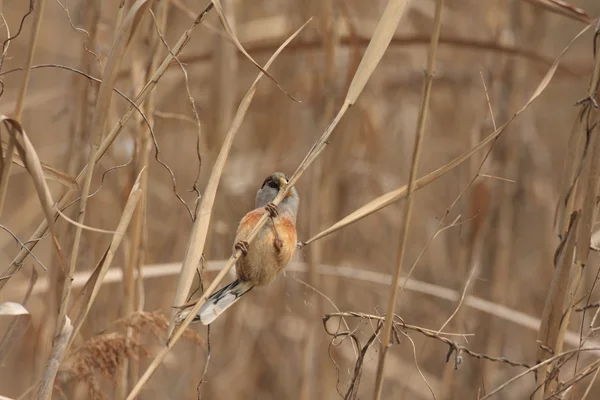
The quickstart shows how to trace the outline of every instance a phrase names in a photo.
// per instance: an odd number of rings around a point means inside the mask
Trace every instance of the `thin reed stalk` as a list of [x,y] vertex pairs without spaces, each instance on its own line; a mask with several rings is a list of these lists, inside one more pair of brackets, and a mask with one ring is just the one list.
[[413,195],[422,143],[425,127],[433,78],[433,73],[441,27],[441,17],[444,4],[444,0],[437,0],[436,5],[432,37],[429,51],[421,104],[419,110],[411,165],[406,198],[404,205],[403,215],[404,219],[399,238],[399,244],[396,267],[393,275],[387,307],[386,317],[383,328],[380,352],[375,385],[374,399],[380,400],[383,388],[385,362],[388,350],[391,346],[391,338],[393,322],[393,316],[395,312],[399,280],[404,262],[407,239],[411,221],[413,202]]
[[[16,104],[13,118],[20,123],[22,118],[23,111],[31,74],[31,67],[33,64],[33,60],[43,16],[46,0],[40,0],[36,2],[35,11],[35,15],[26,58],[24,71],[25,72],[18,96]],[[7,193],[10,176],[16,144],[15,142],[14,135],[9,135],[8,144],[2,166],[0,178],[0,216],[2,213]]]
[[[192,33],[196,27],[200,25],[213,7],[212,3],[210,3],[198,16],[193,22],[191,26],[184,32],[170,52],[165,58],[159,67],[152,75],[141,91],[135,98],[135,106],[130,104],[125,113],[116,123],[112,129],[102,141],[95,155],[94,159],[96,163],[102,158],[115,139],[121,132],[123,128],[133,115],[145,101],[150,93],[152,92],[174,58],[178,56],[189,41]],[[15,257],[9,266],[0,276],[0,290],[3,288],[34,247],[38,244],[39,240],[46,232],[48,228],[48,221],[43,221],[38,227],[25,246],[19,252]],[[77,190],[73,189],[66,192],[57,204],[57,208],[63,208],[75,199],[77,195]],[[88,166],[86,166],[80,173],[77,178],[77,184],[80,185],[84,183]]]

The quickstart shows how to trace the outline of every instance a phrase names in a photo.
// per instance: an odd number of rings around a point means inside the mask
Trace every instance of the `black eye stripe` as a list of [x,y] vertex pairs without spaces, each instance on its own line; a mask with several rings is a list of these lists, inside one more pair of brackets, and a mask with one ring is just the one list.
[[[280,184],[279,180],[275,178],[272,175],[264,180],[262,185],[261,188],[264,188],[267,183],[269,187],[279,190],[281,185]],[[284,179],[289,182],[289,178],[285,175],[284,174]]]

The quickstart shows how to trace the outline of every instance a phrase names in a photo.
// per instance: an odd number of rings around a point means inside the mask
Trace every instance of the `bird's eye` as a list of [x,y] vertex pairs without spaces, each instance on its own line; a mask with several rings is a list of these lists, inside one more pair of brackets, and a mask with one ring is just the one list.
[[269,187],[276,189],[279,189],[279,185],[275,182],[273,181],[269,181],[268,183]]

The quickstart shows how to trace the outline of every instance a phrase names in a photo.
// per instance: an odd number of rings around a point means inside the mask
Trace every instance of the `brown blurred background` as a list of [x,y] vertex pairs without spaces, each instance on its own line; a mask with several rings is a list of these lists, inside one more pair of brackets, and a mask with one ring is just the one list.
[[[593,64],[592,35],[589,31],[570,49],[545,93],[507,129],[495,144],[476,181],[445,214],[475,174],[487,149],[416,194],[404,275],[421,255],[411,278],[435,285],[431,295],[408,288],[400,294],[397,312],[407,323],[438,330],[459,304],[444,297],[444,288],[461,293],[473,272],[466,293],[540,319],[553,271],[553,256],[559,241],[552,225],[567,142],[578,111],[574,103],[586,95]],[[348,390],[356,358],[350,340],[332,342],[320,323],[324,313],[338,310],[385,314],[390,284],[375,283],[363,271],[391,274],[395,266],[403,202],[398,202],[297,252],[294,261],[307,264],[313,254],[323,265],[352,267],[350,275],[337,268],[316,276],[291,271],[267,288],[254,291],[210,327],[210,363],[200,391],[204,399],[337,399]],[[262,65],[291,33],[313,15],[314,20],[281,54],[269,71],[300,103],[294,102],[267,79],[263,79],[236,138],[217,193],[205,255],[207,262],[229,258],[237,221],[253,206],[255,192],[268,174],[279,169],[290,176],[338,109],[386,2],[353,0],[258,1],[222,0],[232,27],[249,53]],[[494,130],[482,78],[486,85],[496,124],[501,125],[526,102],[552,62],[585,24],[522,0],[447,0],[443,11],[442,28],[419,176],[446,164]],[[411,1],[390,47],[360,97],[334,132],[328,148],[297,184],[301,202],[298,224],[299,240],[305,240],[372,199],[407,183],[435,0]],[[181,58],[201,124],[199,192],[203,191],[233,115],[258,71],[225,37],[215,12],[194,33]],[[33,70],[22,122],[43,162],[75,177],[88,160],[88,127],[98,86],[67,70],[50,67]],[[475,399],[524,369],[464,356],[458,370],[445,361],[448,346],[410,331],[414,347],[406,336],[389,351],[383,399],[419,399],[434,398],[415,367],[415,360],[438,399]],[[118,0],[48,0],[33,64],[62,64],[100,78],[112,41]],[[177,266],[183,259],[191,225],[190,215],[174,195],[170,175],[155,159],[151,149],[142,264],[172,266],[161,277],[144,279],[138,308],[168,315],[175,291]],[[0,367],[0,394],[16,399],[39,378],[48,359],[57,311],[56,261],[49,237],[33,251],[50,271],[43,272],[30,257],[0,293],[1,301],[21,301],[34,267],[39,271],[38,286],[47,281],[49,289],[35,292],[28,304],[33,323]],[[154,129],[162,160],[172,169],[180,195],[192,206],[196,195],[191,190],[198,170],[196,147],[198,129],[181,68],[175,62],[158,84],[155,98]],[[465,334],[451,338],[474,351],[534,365],[537,329],[464,304],[443,331]],[[180,342],[142,391],[141,399],[195,399],[207,358],[207,343]],[[25,242],[44,217],[27,171],[15,165],[9,187],[9,198],[0,222]],[[86,225],[114,230],[135,177],[135,162],[106,174],[101,191],[89,200]],[[123,372],[98,369],[85,379],[70,371],[60,373],[55,398],[120,398]],[[75,344],[110,331],[123,331],[114,322],[125,315],[126,294],[121,280],[104,285]],[[153,52],[149,41],[156,29],[148,16],[122,64],[116,87],[132,99],[140,88],[139,68],[145,69]],[[99,165],[92,187],[97,189],[103,172],[132,158],[144,123],[133,117]],[[206,2],[174,0],[170,1],[165,39],[172,46]],[[138,329],[141,348],[128,352],[130,374],[142,373],[165,338],[150,335],[151,326]],[[85,231],[76,271],[91,271],[105,250],[111,235]],[[24,65],[32,16],[25,20],[21,34],[11,44],[2,72]],[[358,397],[372,396],[379,346],[376,342],[365,356]],[[4,92],[0,98],[0,114],[12,114],[23,72],[3,74]],[[13,36],[29,6],[26,0],[4,0],[3,13]],[[531,374],[496,396],[505,399],[528,398],[535,383]],[[20,248],[10,234],[0,236],[1,264],[7,266]],[[350,327],[363,346],[372,333],[374,324],[349,318]],[[124,241],[113,263],[116,269],[127,264],[132,250],[130,234]],[[73,227],[59,219],[62,248],[70,255]],[[110,130],[128,104],[115,94],[108,124]],[[594,0],[571,0],[593,17],[600,13],[600,3]],[[596,258],[583,275],[589,288],[598,269]],[[52,194],[57,199],[66,188],[51,181]],[[576,314],[569,329],[577,331],[581,321]],[[94,33],[91,40],[70,25],[74,26]],[[589,380],[571,394],[578,399]],[[596,384],[589,398],[600,396],[600,384]],[[204,274],[207,283],[216,275],[214,270]],[[193,326],[206,339],[206,328]]]

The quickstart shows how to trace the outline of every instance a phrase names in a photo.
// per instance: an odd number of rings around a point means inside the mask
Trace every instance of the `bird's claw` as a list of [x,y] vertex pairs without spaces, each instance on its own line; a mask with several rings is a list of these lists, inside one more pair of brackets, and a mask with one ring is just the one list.
[[234,246],[236,250],[240,250],[244,256],[246,256],[248,252],[248,242],[244,241],[238,241]]
[[274,241],[274,245],[276,250],[279,252],[281,251],[283,246],[283,242],[281,238],[277,237],[276,237]]
[[270,202],[265,207],[271,218],[274,218],[278,216],[279,212],[278,208],[277,207],[274,203]]

